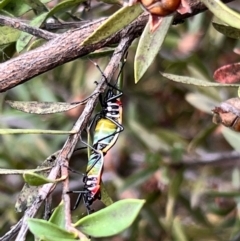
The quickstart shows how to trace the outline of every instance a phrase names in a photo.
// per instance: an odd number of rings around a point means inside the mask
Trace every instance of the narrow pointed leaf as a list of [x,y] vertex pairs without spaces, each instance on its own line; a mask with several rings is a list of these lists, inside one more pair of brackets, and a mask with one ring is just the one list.
[[121,0],[102,0],[100,1],[108,4],[115,4],[122,5],[125,3]]
[[182,224],[179,218],[175,218],[173,222],[173,236],[174,236],[176,241],[187,241],[189,240],[186,234]]
[[[37,198],[40,187],[32,186],[28,185],[30,184],[25,183],[22,189],[17,198],[16,205],[15,203],[15,208],[17,212],[21,212],[25,211],[28,207],[32,205],[32,204],[35,200]],[[57,151],[45,159],[42,164],[37,167],[37,169],[47,168],[51,168],[55,165],[57,157],[60,151]],[[44,171],[40,174],[46,177],[48,175],[49,171]]]
[[60,237],[58,238],[72,239],[76,238],[76,234],[67,232],[66,230],[62,229],[56,225],[50,222],[43,220],[38,219],[34,219],[30,218],[32,219],[28,219],[28,225],[31,232],[36,236],[42,239],[43,239],[47,236],[52,237],[50,238],[55,238]]
[[233,27],[220,24],[216,23],[212,22],[214,23],[212,23],[214,28],[221,33],[228,37],[235,39],[240,39],[240,31],[238,27],[238,29]]
[[113,34],[119,31],[129,24],[140,15],[143,11],[139,4],[138,4],[131,6],[127,6],[122,8],[116,12],[110,17],[100,26],[85,40],[83,41],[82,45],[94,44],[102,40],[107,38]]
[[[32,35],[28,33],[24,32],[22,32],[17,42],[16,47],[17,51],[20,52],[27,46],[32,37]],[[40,27],[43,22],[44,22],[46,18],[48,13],[46,12],[43,13],[35,18],[31,21],[30,25],[36,27]]]
[[110,196],[105,186],[101,180],[101,201],[105,206],[109,206],[114,203],[113,202],[113,201]]
[[51,216],[49,220],[49,222],[56,224],[59,227],[64,228],[65,226],[65,215],[63,202],[62,202],[57,206],[58,207],[54,209],[54,211]]
[[206,95],[199,93],[190,93],[186,95],[186,99],[191,105],[200,110],[207,113],[212,114],[212,110],[218,103],[219,102],[215,101],[211,98]]
[[11,0],[2,0],[0,3],[0,9],[4,8],[6,4],[7,5]]
[[35,173],[25,173],[23,176],[24,179],[26,183],[27,183],[32,186],[38,186],[43,185],[47,183],[53,183],[56,181],[52,180],[51,180],[41,175],[39,175]]
[[213,14],[221,20],[231,26],[239,29],[240,23],[240,14],[230,8],[219,0],[202,0],[202,1]]
[[16,17],[18,17],[22,15],[32,9],[31,8],[30,6],[26,4],[24,0],[20,0],[14,1],[11,0],[4,8],[4,10]]
[[197,146],[200,146],[200,144],[204,143],[208,138],[214,131],[216,128],[216,126],[212,124],[211,126],[211,124],[209,125],[205,128],[204,128],[198,132],[190,142],[187,149],[189,153],[195,151],[193,150],[197,148]]
[[144,200],[130,199],[126,199],[117,202],[97,212],[87,216],[78,221],[74,226],[78,228],[82,232],[93,237],[106,237],[118,234],[130,226],[136,218],[145,202]]
[[11,28],[7,26],[1,26],[0,29],[0,45],[3,45],[12,43],[17,41],[19,37],[21,32],[19,30]]
[[236,132],[226,127],[223,127],[222,133],[224,137],[227,141],[236,151],[240,151],[240,137],[239,133]]
[[13,175],[21,175],[23,174],[33,172],[31,173],[36,172],[40,172],[47,171],[51,169],[51,167],[44,167],[46,168],[32,169],[23,169],[25,170],[17,169],[6,169],[0,168],[0,174]]
[[73,7],[83,2],[85,2],[85,0],[67,0],[63,1],[59,3],[53,8],[50,10],[49,15],[51,15],[51,16],[58,12],[63,11],[67,12],[66,11],[67,9],[71,7]]
[[46,40],[42,39],[37,39],[33,41],[28,45],[27,50],[28,51],[36,48],[42,46],[45,42],[46,44]]
[[64,112],[72,109],[78,107],[78,106],[84,104],[81,102],[68,103],[62,102],[49,102],[25,101],[14,101],[6,100],[8,101],[4,101],[13,108],[27,113],[42,114],[49,114],[53,113]]
[[96,51],[87,55],[82,57],[82,59],[88,59],[86,58],[95,59],[100,58],[108,56],[111,56],[113,54],[114,50],[114,48],[110,48],[100,51]]
[[213,82],[205,81],[207,80],[202,80],[185,76],[182,76],[165,73],[161,73],[161,75],[170,80],[181,83],[205,87],[239,87],[240,85],[240,84],[222,84]]
[[50,134],[57,135],[72,134],[76,134],[76,131],[67,131],[51,130],[47,130],[31,129],[0,129],[0,135],[17,134]]
[[48,12],[48,10],[46,6],[39,0],[24,0],[26,4],[28,4],[32,9],[35,13],[37,15],[41,14],[45,12]]
[[79,239],[75,239],[75,238],[70,239],[55,237],[50,236],[46,235],[43,237],[45,238],[40,240],[43,241],[90,241],[90,239],[86,239],[88,238],[85,239],[81,239],[83,238]]
[[173,19],[173,16],[168,16],[164,18],[163,18],[162,22],[159,28],[153,33],[150,32],[150,22],[148,22],[140,39],[137,49],[134,62],[134,72],[135,82],[136,84],[140,80],[151,64],[160,50],[162,45]]

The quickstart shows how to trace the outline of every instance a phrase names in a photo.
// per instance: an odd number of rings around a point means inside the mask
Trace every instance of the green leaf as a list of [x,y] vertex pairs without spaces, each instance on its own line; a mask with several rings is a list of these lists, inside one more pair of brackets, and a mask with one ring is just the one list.
[[126,190],[126,189],[133,188],[139,186],[144,183],[152,177],[156,171],[157,167],[153,166],[154,167],[148,167],[143,169],[143,170],[135,172],[135,173],[131,175],[127,178],[125,180],[122,186],[119,187],[119,192],[122,192]]
[[35,40],[29,44],[28,48],[27,46],[27,51],[34,49],[41,46],[45,43],[46,43],[46,40],[42,39],[37,39]]
[[134,66],[134,71],[135,83],[139,83],[138,82],[142,77],[153,61],[160,50],[165,38],[174,17],[172,16],[168,16],[164,18],[163,17],[160,27],[153,33],[151,33],[150,28],[150,24],[149,20],[140,38],[135,57]]
[[176,238],[173,240],[180,241],[187,241],[189,240],[186,235],[185,232],[184,228],[183,227],[179,218],[178,217],[174,219],[173,222],[173,236]]
[[212,23],[214,28],[221,33],[228,37],[235,39],[240,39],[240,30],[236,28],[220,24],[216,23],[212,22],[214,23]]
[[86,58],[95,59],[100,58],[108,56],[111,56],[113,54],[114,50],[114,48],[108,48],[100,51],[96,51],[91,53],[87,55],[82,57],[82,59],[88,59]]
[[70,233],[54,224],[44,220],[36,219],[29,218],[27,222],[30,230],[34,235],[42,239],[45,239],[47,236],[53,239],[54,238],[58,238],[72,239],[76,238],[76,234],[72,233]]
[[72,134],[76,134],[76,131],[67,131],[51,130],[47,130],[31,129],[0,129],[0,135],[18,134],[50,134],[57,135]]
[[109,206],[114,203],[113,202],[113,201],[108,192],[105,186],[101,180],[101,201],[105,206]]
[[51,216],[49,220],[49,222],[56,224],[59,227],[64,228],[65,226],[65,219],[64,206],[62,201],[54,210],[54,211]]
[[5,26],[1,26],[0,29],[0,45],[3,45],[12,43],[17,41],[19,37],[21,32],[18,30]]
[[[35,200],[37,198],[40,187],[31,186],[28,184],[26,182],[22,189],[17,198],[16,205],[15,203],[15,208],[17,212],[21,212],[25,211],[28,207],[30,207]],[[60,151],[57,151],[45,159],[42,164],[38,166],[36,170],[40,170],[44,168],[51,168],[55,165],[57,157]],[[46,177],[47,176],[49,172],[45,171],[44,171],[40,174]]]
[[138,4],[131,6],[127,6],[122,8],[116,12],[110,17],[100,26],[86,39],[83,41],[82,45],[87,45],[96,43],[102,40],[107,38],[113,34],[119,31],[129,24],[140,15],[143,11],[139,4]]
[[239,87],[240,85],[240,84],[224,84],[212,82],[204,80],[202,80],[185,76],[182,76],[165,73],[161,73],[162,76],[170,80],[181,83],[186,84],[199,86],[206,87]]
[[53,180],[51,180],[41,175],[39,175],[35,173],[26,173],[22,175],[24,176],[23,177],[25,181],[25,182],[32,186],[38,186],[43,185],[47,183],[52,183],[56,182]]
[[[22,15],[27,12],[31,10],[31,6],[30,6],[27,4],[26,4],[25,0],[19,0],[15,1],[11,0],[10,1],[4,8],[5,11],[12,14],[13,16],[17,17]],[[40,2],[45,3],[47,3],[53,0],[43,0]]]
[[169,186],[169,190],[168,194],[169,198],[176,199],[176,198],[179,193],[180,189],[183,179],[183,170],[179,169],[175,174],[173,178],[172,178]]
[[[32,37],[32,35],[28,33],[24,32],[22,32],[18,41],[17,40],[16,48],[18,52],[21,52],[27,45],[31,39]],[[39,27],[40,27],[47,17],[48,13],[49,12],[44,12],[44,13],[40,15],[35,18],[30,22],[30,26]]]
[[1,0],[0,5],[0,9],[4,8],[11,0]]
[[48,16],[51,16],[58,12],[63,11],[61,10],[65,11],[69,8],[79,4],[83,2],[85,2],[85,0],[67,0],[63,1],[58,4],[53,8],[50,11]]
[[108,4],[115,4],[122,5],[125,3],[121,0],[102,0],[100,1]]
[[212,132],[216,129],[216,125],[210,124],[198,132],[190,142],[187,149],[189,153],[195,151],[193,150],[197,148],[196,147],[203,143],[208,139]]
[[186,98],[187,102],[189,102],[191,105],[200,110],[207,113],[212,114],[212,110],[215,106],[219,104],[219,102],[215,101],[211,98],[207,96],[200,93],[191,93],[187,94],[185,98]]
[[[131,129],[146,146],[151,150],[155,152],[160,151],[168,152],[170,148],[171,147],[167,144],[166,144],[164,139],[160,137],[155,133],[150,132],[142,125],[138,122],[133,119],[130,119],[129,121],[129,125]],[[141,135],[138,134],[141,133]]]
[[205,195],[216,198],[217,197],[222,197],[229,198],[240,197],[240,193],[237,191],[225,191],[227,192],[221,191],[223,192],[215,191],[211,190],[211,191],[204,192],[204,196]]
[[229,25],[238,29],[239,29],[240,25],[240,16],[238,13],[231,9],[226,5],[219,0],[202,0],[202,1],[213,14],[221,20],[228,24]]
[[226,127],[223,127],[222,133],[224,137],[227,141],[236,151],[240,151],[240,137],[239,133],[232,130]]
[[29,5],[36,15],[38,15],[48,11],[47,7],[39,0],[24,0],[27,5]]
[[177,200],[176,200],[181,188],[182,180],[183,182],[183,170],[179,169],[177,171],[170,181],[170,183],[168,191],[168,200],[166,206],[166,219],[167,221],[171,221],[174,215],[174,210],[175,204]]
[[106,237],[118,234],[130,226],[136,218],[145,202],[144,200],[130,199],[124,199],[126,200],[121,200],[95,213],[89,215],[83,218],[77,222],[74,226],[84,233],[93,237]]
[[13,16],[18,17],[22,15],[32,9],[31,8],[31,7],[26,4],[24,0],[18,0],[16,1],[10,1],[10,3],[5,6],[4,9],[5,10],[13,15]]
[[51,167],[44,167],[46,168],[34,169],[23,169],[25,170],[17,169],[6,169],[0,168],[0,174],[11,175],[20,175],[31,172],[33,173],[34,172],[40,172],[47,171],[51,169]]
[[69,103],[61,102],[47,102],[27,101],[12,101],[6,100],[8,101],[4,101],[13,108],[24,112],[26,113],[43,114],[49,114],[61,112],[65,112],[72,109],[77,107],[82,104],[84,103],[80,102]]
[[82,239],[81,237],[81,240],[79,239],[74,239],[76,238],[70,239],[62,238],[49,236],[47,235],[46,234],[44,239],[41,239],[41,241],[79,241],[77,240],[81,241],[91,241],[90,240],[86,238],[87,239]]

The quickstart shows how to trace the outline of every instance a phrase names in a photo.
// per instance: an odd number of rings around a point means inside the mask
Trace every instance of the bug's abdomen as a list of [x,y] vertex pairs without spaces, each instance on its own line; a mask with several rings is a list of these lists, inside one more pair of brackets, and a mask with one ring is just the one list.
[[96,125],[95,130],[93,142],[93,146],[98,150],[103,150],[106,146],[111,145],[111,146],[116,142],[112,143],[112,142],[115,136],[114,133],[116,133],[118,127],[111,121],[107,119],[103,119],[103,118],[99,120]]
[[90,156],[88,163],[87,170],[88,176],[91,175],[97,176],[101,176],[101,175],[103,168],[103,158],[100,157],[102,156],[98,153],[93,152]]

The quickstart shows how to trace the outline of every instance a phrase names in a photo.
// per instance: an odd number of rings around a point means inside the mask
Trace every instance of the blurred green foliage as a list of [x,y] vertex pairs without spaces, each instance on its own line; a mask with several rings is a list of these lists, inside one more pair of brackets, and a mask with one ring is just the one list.
[[[162,77],[159,71],[213,81],[213,72],[220,66],[238,61],[239,56],[232,51],[239,46],[239,40],[229,38],[214,30],[211,21],[213,17],[210,12],[205,12],[185,21],[184,23],[170,28],[161,50],[152,64],[138,84],[134,85],[133,63],[138,40],[135,41],[129,50],[127,62],[124,68],[123,105],[124,130],[115,146],[106,156],[103,180],[109,193],[114,200],[126,198],[138,198],[147,200],[140,216],[128,230],[119,235],[102,240],[162,240],[166,241],[205,240],[240,240],[239,200],[240,177],[239,158],[233,157],[233,150],[239,150],[240,136],[212,123],[211,109],[226,99],[237,96],[237,88],[226,88],[200,87],[173,82]],[[1,109],[0,128],[28,128],[70,130],[76,119],[81,113],[82,107],[62,114],[42,115],[26,114],[10,108],[3,101],[8,100],[31,101],[79,101],[91,94],[95,87],[94,81],[100,80],[100,73],[90,61],[77,59],[35,78],[0,95]],[[52,153],[61,148],[67,136],[41,135],[2,135],[0,139],[0,167],[16,169],[34,168]],[[21,177],[12,175],[0,176],[0,235],[4,234],[22,216],[14,210],[15,199],[23,184]],[[93,1],[91,10],[87,12],[83,5],[70,7],[68,11],[58,12],[56,16],[66,21],[72,20],[72,16],[84,18],[97,18],[105,15],[109,16],[117,10],[118,6]],[[84,150],[73,154],[70,167],[83,173],[87,162],[87,154]],[[0,58],[2,62],[12,58],[16,51],[15,43],[2,46]],[[76,174],[70,174],[72,180],[71,187],[79,190],[82,186],[82,177]],[[11,9],[14,16],[20,16],[20,9],[10,8],[11,1],[2,8],[2,13]],[[61,198],[60,184],[52,195],[55,206]],[[86,210],[82,207],[73,212],[73,219],[78,220]],[[107,65],[109,57],[95,59],[102,69]],[[24,14],[28,20],[33,19],[33,10]],[[101,203],[97,201],[94,205],[95,210],[100,209]],[[240,10],[240,3],[235,1],[234,6]],[[49,2],[48,8],[54,8],[53,3]],[[19,5],[26,7],[22,0]],[[28,240],[34,240],[29,235]]]

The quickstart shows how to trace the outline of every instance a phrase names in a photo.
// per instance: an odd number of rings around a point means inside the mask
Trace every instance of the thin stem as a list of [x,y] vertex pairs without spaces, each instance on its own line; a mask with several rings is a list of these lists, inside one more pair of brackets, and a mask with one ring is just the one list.
[[0,15],[0,25],[8,26],[28,33],[34,36],[42,38],[46,40],[50,40],[58,36],[60,35],[58,34],[52,33],[42,29],[34,27],[22,22],[20,19],[7,17],[2,15]]

